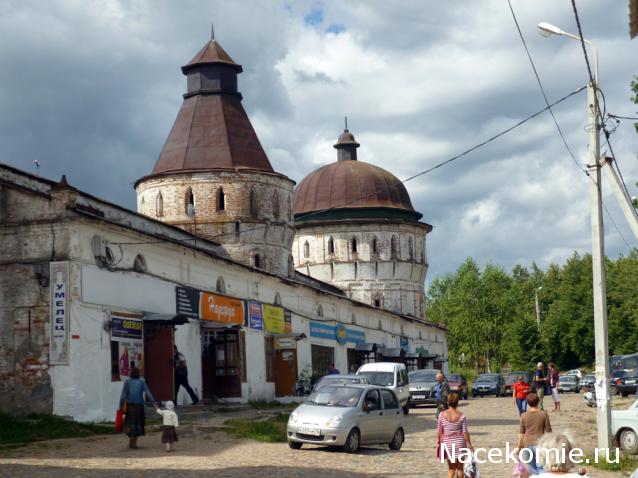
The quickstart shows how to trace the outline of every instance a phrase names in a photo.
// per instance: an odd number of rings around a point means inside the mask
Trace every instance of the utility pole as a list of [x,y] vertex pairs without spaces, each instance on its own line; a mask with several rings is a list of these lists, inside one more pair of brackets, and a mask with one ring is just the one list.
[[611,416],[609,387],[608,329],[606,294],[605,262],[604,245],[604,233],[602,209],[601,173],[600,152],[600,125],[598,119],[597,103],[598,71],[596,71],[595,83],[589,83],[588,89],[589,160],[588,165],[592,182],[591,190],[592,194],[592,256],[595,356],[596,361],[595,372],[595,386],[597,405],[597,439],[599,449],[611,449],[611,436],[610,432]]
[[538,291],[542,289],[542,286],[541,286],[535,289],[535,305],[536,315],[537,329],[540,334],[541,325],[540,322],[540,307],[538,297]]

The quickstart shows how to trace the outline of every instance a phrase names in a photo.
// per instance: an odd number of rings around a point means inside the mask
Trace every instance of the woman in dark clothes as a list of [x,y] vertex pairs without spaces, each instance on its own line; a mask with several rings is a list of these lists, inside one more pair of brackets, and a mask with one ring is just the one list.
[[156,401],[144,380],[140,379],[139,368],[133,367],[130,372],[130,377],[124,384],[121,395],[119,405],[121,410],[123,410],[126,402],[126,407],[124,425],[124,432],[129,438],[129,447],[134,449],[137,448],[137,437],[145,435],[145,399],[155,404]]

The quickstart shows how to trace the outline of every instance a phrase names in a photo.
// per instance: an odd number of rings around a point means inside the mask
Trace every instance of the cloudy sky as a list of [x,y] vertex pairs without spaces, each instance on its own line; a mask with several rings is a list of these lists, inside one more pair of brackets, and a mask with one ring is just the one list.
[[[0,161],[33,172],[35,159],[41,163],[40,174],[56,180],[65,172],[73,186],[134,209],[133,181],[150,172],[181,104],[186,82],[178,67],[188,61],[210,37],[210,23],[214,23],[217,40],[244,69],[239,81],[246,108],[275,169],[297,181],[316,168],[337,159],[332,145],[343,127],[344,114],[360,145],[359,159],[381,166],[403,179],[467,149],[545,106],[505,0],[453,2],[427,1],[157,1],[76,0],[46,1],[4,0],[0,6]],[[407,183],[414,205],[435,228],[429,238],[430,279],[453,270],[468,256],[510,269],[514,264],[561,262],[575,250],[587,253],[591,246],[589,182],[569,156],[547,113],[500,139],[447,166]],[[638,39],[629,40],[627,0],[577,1],[584,35],[599,48],[601,84],[609,113],[635,117],[638,107],[630,102],[629,82],[638,72]],[[577,33],[570,0],[511,0],[550,102],[586,84],[587,73],[580,43],[563,37],[542,38],[535,28],[543,20]],[[555,114],[579,163],[587,162],[586,96],[584,91],[556,107]],[[632,195],[638,193],[638,137],[630,121],[620,122],[611,142]],[[604,201],[619,230],[606,215],[606,253],[614,257],[637,245],[607,184]]]

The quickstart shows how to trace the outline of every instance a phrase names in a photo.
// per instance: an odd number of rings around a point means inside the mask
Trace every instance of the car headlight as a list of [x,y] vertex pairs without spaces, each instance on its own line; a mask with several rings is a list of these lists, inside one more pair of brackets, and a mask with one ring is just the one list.
[[292,412],[290,416],[289,417],[289,422],[290,424],[294,424],[297,423],[298,419],[298,416],[296,412]]
[[340,415],[335,415],[328,420],[325,425],[331,427],[338,427],[340,424],[342,420],[342,416]]

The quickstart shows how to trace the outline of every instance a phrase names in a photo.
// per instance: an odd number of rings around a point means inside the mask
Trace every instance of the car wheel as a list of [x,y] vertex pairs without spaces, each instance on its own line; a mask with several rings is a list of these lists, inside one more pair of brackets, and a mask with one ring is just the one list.
[[617,391],[616,387],[611,387],[611,395],[613,396],[618,395],[618,389]]
[[302,448],[303,444],[303,443],[300,442],[288,441],[288,444],[291,449],[293,449],[298,450]]
[[629,454],[638,454],[638,435],[632,430],[626,429],[621,432],[620,436],[619,443],[622,449]]
[[628,397],[629,393],[627,392],[623,392],[622,391],[621,396],[624,398]]
[[403,412],[406,416],[407,415],[409,414],[410,406],[409,400],[403,408]]
[[346,441],[342,449],[348,453],[355,453],[358,449],[360,445],[360,435],[359,430],[355,428],[355,429],[351,430],[346,439]]
[[404,441],[404,434],[403,429],[400,428],[396,430],[396,431],[391,442],[388,445],[390,449],[396,451],[400,450]]

